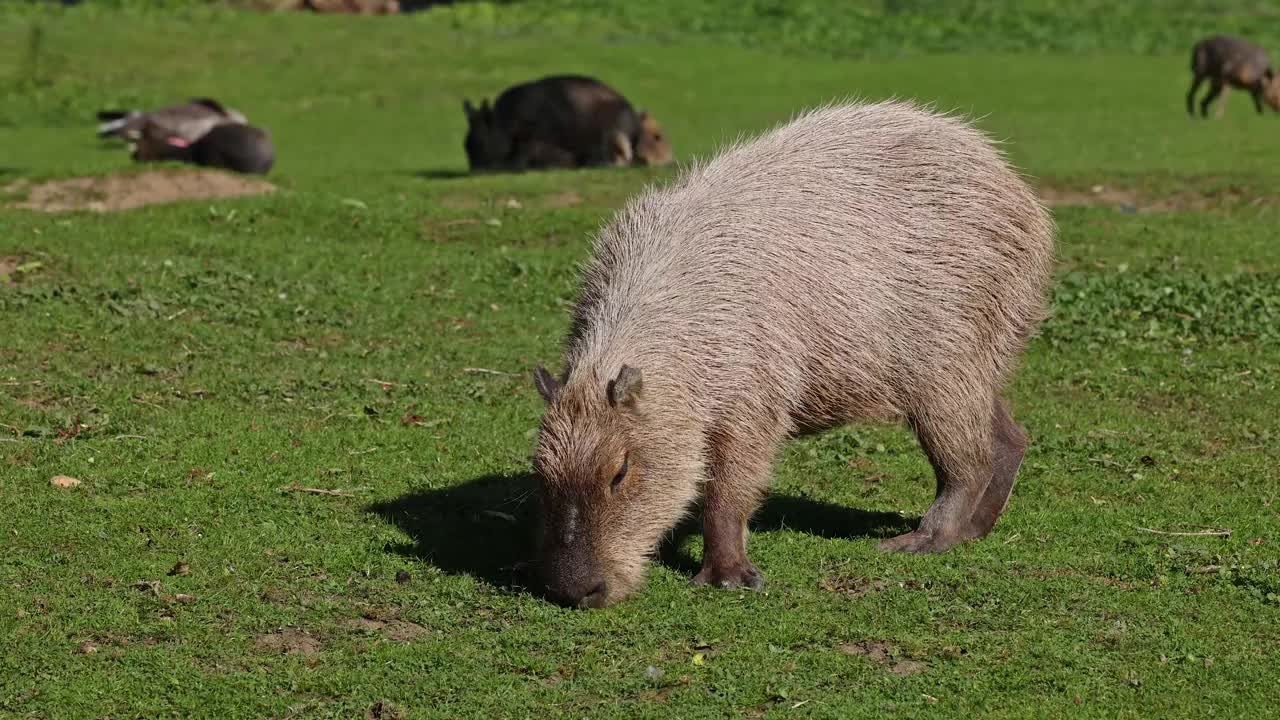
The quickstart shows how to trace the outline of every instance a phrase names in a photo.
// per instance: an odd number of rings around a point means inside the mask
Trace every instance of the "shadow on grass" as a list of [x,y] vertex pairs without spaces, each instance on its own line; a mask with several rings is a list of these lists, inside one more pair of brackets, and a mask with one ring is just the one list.
[[436,180],[448,180],[472,177],[472,173],[466,170],[448,169],[425,169],[427,170],[410,171],[406,174],[419,179]]
[[[513,589],[538,587],[533,571],[536,518],[538,510],[536,479],[531,473],[511,475],[487,475],[453,487],[407,494],[392,500],[367,506],[366,510],[401,528],[414,542],[390,546],[388,550],[432,564],[447,573],[471,575],[496,586]],[[887,536],[913,529],[915,521],[894,513],[862,511],[800,496],[772,495],[752,522],[754,532],[789,530],[826,538],[854,539]],[[658,561],[676,571],[691,575],[697,572],[700,563],[682,549],[686,539],[700,531],[696,517],[679,525],[659,550]]]

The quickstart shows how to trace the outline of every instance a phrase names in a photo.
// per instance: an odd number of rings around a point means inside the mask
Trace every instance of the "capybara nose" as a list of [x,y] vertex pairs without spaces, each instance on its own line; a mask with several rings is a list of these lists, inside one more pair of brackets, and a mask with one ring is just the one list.
[[607,594],[606,582],[601,581],[585,596],[577,602],[577,607],[585,609],[590,608],[598,608],[603,607]]
[[547,584],[550,597],[558,603],[567,607],[580,608],[597,608],[603,606],[607,595],[607,585],[602,576],[593,574],[579,574],[575,573],[567,577],[563,576],[553,579]]

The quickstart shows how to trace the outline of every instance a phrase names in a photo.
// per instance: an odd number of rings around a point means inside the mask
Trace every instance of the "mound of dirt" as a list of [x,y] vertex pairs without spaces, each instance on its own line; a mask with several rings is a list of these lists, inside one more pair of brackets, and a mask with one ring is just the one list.
[[20,181],[5,188],[7,192],[25,194],[25,199],[11,203],[11,207],[24,208],[47,212],[81,211],[111,212],[158,204],[187,200],[235,197],[273,192],[276,188],[266,181],[218,171],[201,170],[158,170],[102,176],[95,176],[53,180],[37,184]]
[[1096,185],[1087,189],[1046,185],[1038,189],[1041,200],[1050,207],[1112,207],[1125,212],[1200,212],[1276,203],[1277,198],[1271,195],[1252,193],[1244,189],[1232,187],[1204,191],[1186,190],[1162,196],[1151,196],[1132,189]]

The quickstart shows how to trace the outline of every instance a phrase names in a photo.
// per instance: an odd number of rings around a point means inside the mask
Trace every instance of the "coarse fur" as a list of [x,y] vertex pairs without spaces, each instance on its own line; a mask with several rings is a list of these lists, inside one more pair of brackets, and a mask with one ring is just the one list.
[[1191,61],[1192,83],[1186,97],[1187,114],[1194,116],[1196,95],[1204,80],[1210,81],[1210,89],[1200,102],[1200,115],[1207,118],[1209,105],[1219,100],[1217,115],[1221,118],[1225,112],[1226,92],[1232,87],[1249,91],[1257,113],[1263,114],[1263,103],[1280,112],[1280,86],[1265,50],[1240,37],[1229,35],[1215,35],[1198,42],[1193,48]]
[[918,436],[938,478],[938,496],[917,530],[882,543],[887,550],[934,552],[988,533],[1006,504],[1027,441],[1000,395],[1019,355],[1045,315],[1055,230],[1048,213],[987,137],[963,121],[900,101],[827,105],[686,171],[674,183],[635,198],[599,232],[583,274],[559,378],[538,368],[535,383],[547,403],[533,460],[543,488],[542,565],[550,594],[569,604],[594,608],[614,603],[641,587],[647,561],[659,542],[701,496],[706,550],[696,583],[759,587],[762,579],[746,555],[746,524],[767,492],[773,459],[788,438],[864,418],[905,419]]

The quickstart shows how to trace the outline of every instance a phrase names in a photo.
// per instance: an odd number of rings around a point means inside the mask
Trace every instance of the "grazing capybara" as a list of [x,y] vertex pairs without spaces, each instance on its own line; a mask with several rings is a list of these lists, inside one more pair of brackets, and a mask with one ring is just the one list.
[[465,147],[472,170],[522,170],[554,167],[583,167],[613,165],[663,165],[672,161],[671,146],[656,121],[648,113],[636,111],[624,96],[598,80],[584,76],[562,75],[548,77],[514,86],[504,91],[491,106],[484,99],[478,108],[464,100],[469,127]]
[[1186,97],[1187,114],[1194,116],[1195,95],[1206,78],[1210,83],[1210,89],[1200,102],[1200,115],[1207,118],[1208,106],[1221,96],[1217,113],[1220,118],[1225,113],[1226,89],[1233,87],[1249,91],[1257,112],[1262,114],[1264,102],[1274,110],[1280,111],[1280,87],[1266,52],[1261,48],[1240,37],[1228,35],[1215,35],[1201,41],[1193,47],[1191,66],[1193,80]]
[[210,98],[197,98],[186,102],[149,111],[127,110],[106,110],[97,112],[99,137],[119,137],[135,142],[142,136],[144,126],[149,124],[157,131],[193,142],[215,127],[226,124],[245,124],[248,120],[243,114]]
[[256,127],[240,124],[219,125],[189,144],[184,138],[168,134],[164,129],[152,124],[146,124],[133,152],[133,159],[140,162],[169,160],[209,167],[216,167],[248,174],[266,174],[274,164],[275,151],[268,132]]
[[1019,355],[1046,313],[1046,295],[1054,259],[1054,224],[1033,193],[982,133],[963,122],[901,101],[821,108],[686,171],[675,183],[632,200],[597,236],[574,309],[560,376],[536,369],[534,381],[546,404],[534,459],[543,505],[540,566],[550,595],[569,605],[594,608],[611,604],[641,587],[646,561],[664,535],[702,498],[705,560],[693,583],[759,588],[763,580],[746,553],[747,525],[769,487],[771,463],[788,438],[863,418],[906,419],[936,472],[938,495],[915,531],[881,542],[882,550],[938,552],[989,533],[1008,501],[1027,441],[1001,395]]

